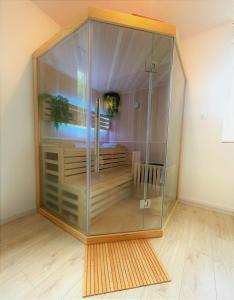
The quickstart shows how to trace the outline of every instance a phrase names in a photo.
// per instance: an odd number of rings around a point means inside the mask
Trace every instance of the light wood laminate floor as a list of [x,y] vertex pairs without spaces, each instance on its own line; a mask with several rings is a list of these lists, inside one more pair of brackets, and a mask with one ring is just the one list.
[[[170,283],[145,287],[92,297],[89,299],[215,299],[219,300],[234,299],[234,226],[233,217],[199,208],[179,204],[167,227],[163,238],[150,240],[172,279]],[[25,299],[29,300],[40,299],[59,299],[68,300],[81,298],[83,285],[83,269],[84,247],[82,243],[70,236],[41,216],[37,215],[32,215],[2,226],[1,233],[0,299]]]

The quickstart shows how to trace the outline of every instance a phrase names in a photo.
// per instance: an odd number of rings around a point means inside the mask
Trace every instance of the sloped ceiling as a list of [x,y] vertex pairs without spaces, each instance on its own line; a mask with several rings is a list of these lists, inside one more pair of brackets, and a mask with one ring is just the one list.
[[216,26],[230,20],[234,21],[234,0],[154,0],[124,0],[120,1],[116,0],[108,0],[104,1],[100,0],[95,1],[91,0],[30,0],[34,3],[46,13],[60,25],[63,26],[67,24],[83,11],[84,11],[90,6],[105,8],[131,13],[136,13],[158,19],[175,24],[177,26],[182,38],[185,38]]
[[[162,84],[167,78],[170,68],[170,64],[173,42],[172,38],[165,36],[150,33],[97,22],[93,22],[93,28],[92,51],[92,87],[101,93],[112,90],[121,93],[148,88],[149,82],[149,74],[146,70],[146,61],[154,61],[157,65],[157,72],[153,77],[153,84]],[[87,73],[88,67],[88,26],[85,25],[58,44],[39,59],[44,63],[49,65],[60,72],[65,74],[75,79],[79,77],[78,72],[83,73]]]

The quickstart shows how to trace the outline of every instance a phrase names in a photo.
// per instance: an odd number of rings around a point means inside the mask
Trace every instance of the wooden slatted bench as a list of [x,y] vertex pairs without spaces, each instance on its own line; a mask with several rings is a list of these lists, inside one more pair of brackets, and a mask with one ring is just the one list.
[[[87,177],[87,166],[86,149],[81,147],[77,147],[73,143],[59,142],[57,143],[51,143],[43,144],[41,148],[42,162],[42,179],[43,177],[42,192],[43,204],[55,213],[60,215],[68,221],[80,228],[84,228],[85,224],[86,209],[87,189],[86,181]],[[91,207],[90,208],[91,218],[94,218],[117,202],[130,196],[132,190],[133,178],[129,155],[127,148],[120,145],[113,147],[106,147],[100,148],[100,172],[97,174],[94,173],[94,154],[91,150],[91,157],[90,196]]]

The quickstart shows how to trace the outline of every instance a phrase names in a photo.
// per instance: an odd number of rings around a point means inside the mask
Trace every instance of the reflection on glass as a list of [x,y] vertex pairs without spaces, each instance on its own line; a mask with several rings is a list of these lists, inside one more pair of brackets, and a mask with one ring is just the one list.
[[[90,197],[89,234],[99,234],[141,230],[148,229],[157,229],[161,227],[162,191],[160,184],[162,179],[165,155],[166,134],[171,63],[171,55],[173,47],[173,39],[168,37],[111,25],[94,22],[93,27],[92,60],[92,112],[95,116],[96,120],[95,134],[91,140],[92,158],[95,167],[91,174]],[[118,93],[121,99],[119,112],[109,118],[107,135],[100,137],[100,127],[105,116],[105,96],[109,94]]]
[[40,57],[38,62],[39,72],[40,125],[41,167],[41,202],[44,207],[81,231],[86,231],[86,151],[87,129],[86,125],[87,105],[87,80],[88,58],[88,26],[85,25],[51,49],[47,53]]
[[143,211],[140,207],[140,200],[144,199],[144,188],[143,179],[136,180],[137,168],[144,160],[146,143],[148,91],[149,83],[149,73],[145,71],[145,63],[152,50],[152,34],[144,32],[97,22],[93,22],[92,63],[92,113],[96,121],[95,134],[91,138],[91,146],[92,160],[95,166],[91,174],[90,197],[89,234],[99,234],[143,230]]
[[145,185],[146,197],[149,202],[149,207],[144,210],[144,229],[157,229],[161,227],[162,206],[163,200],[163,188],[162,184],[164,179],[165,158],[167,135],[168,110],[170,95],[170,77],[171,73],[172,57],[174,42],[172,38],[170,37],[154,34],[153,39],[153,48],[151,57],[151,61],[156,65],[156,70],[151,72],[150,83],[150,94],[149,101],[150,105],[148,113],[149,128],[148,132],[149,136],[147,141],[148,146],[146,155],[147,167],[146,171],[148,175],[144,177],[148,180]]
[[177,186],[178,182],[179,162],[180,152],[181,136],[181,132],[183,112],[184,101],[185,83],[185,79],[183,71],[178,54],[175,47],[174,52],[172,82],[171,99],[169,117],[168,134],[167,145],[166,170],[166,174],[164,188],[163,215],[163,221],[165,221],[173,206],[177,198]]

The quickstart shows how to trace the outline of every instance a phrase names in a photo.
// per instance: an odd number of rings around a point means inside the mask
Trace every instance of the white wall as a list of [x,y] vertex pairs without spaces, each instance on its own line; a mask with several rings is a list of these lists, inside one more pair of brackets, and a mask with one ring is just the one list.
[[182,41],[183,56],[188,77],[188,93],[185,110],[184,133],[179,195],[181,199],[215,207],[234,212],[234,144],[222,143],[222,133],[223,117],[226,103],[228,99],[231,79],[229,75],[231,38],[231,31],[232,26],[230,22]]
[[233,27],[232,38],[231,57],[230,62],[231,70],[231,74],[230,74],[232,82],[231,81],[230,94],[229,101],[228,101],[224,115],[223,130],[223,141],[228,142],[234,142],[234,120],[233,116],[234,112],[234,25]]
[[31,56],[32,52],[57,31],[59,30],[59,26],[35,5],[29,1],[12,1],[2,0],[0,6],[0,30],[1,44],[0,67],[0,89],[1,109],[0,128],[1,138],[0,149],[1,153],[0,210],[0,218],[1,222],[11,219],[35,208],[34,146],[33,145],[33,109],[32,86],[32,71]]

